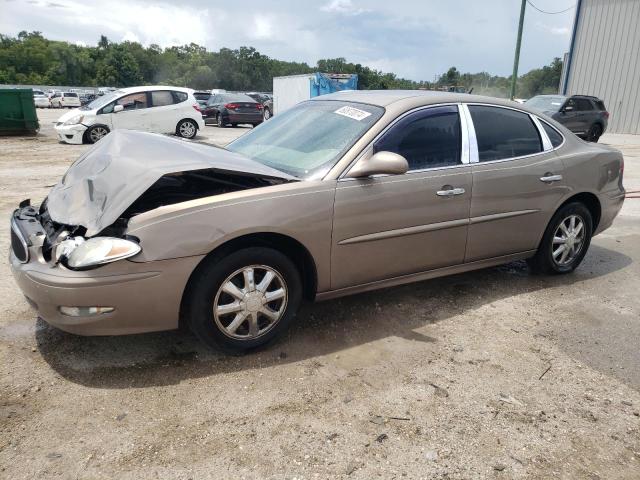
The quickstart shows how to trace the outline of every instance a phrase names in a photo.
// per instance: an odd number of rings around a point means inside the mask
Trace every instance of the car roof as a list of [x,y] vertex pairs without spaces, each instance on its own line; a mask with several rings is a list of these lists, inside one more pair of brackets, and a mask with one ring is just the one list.
[[572,98],[583,98],[595,100],[600,100],[599,98],[595,96],[585,95],[581,95],[575,94],[577,95],[572,95]]
[[385,107],[400,102],[410,104],[410,106],[418,106],[445,103],[485,103],[528,111],[530,110],[519,103],[506,99],[462,93],[416,90],[347,90],[312,98],[312,101],[323,100],[338,100],[363,103]]
[[118,90],[126,93],[130,93],[143,92],[157,90],[169,90],[178,91],[186,93],[190,93],[194,90],[186,88],[162,85],[153,85],[149,86],[144,86],[128,87],[117,89]]

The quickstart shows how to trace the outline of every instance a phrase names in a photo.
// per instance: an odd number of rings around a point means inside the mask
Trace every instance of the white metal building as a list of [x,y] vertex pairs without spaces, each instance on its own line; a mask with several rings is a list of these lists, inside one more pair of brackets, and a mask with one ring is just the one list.
[[608,132],[640,134],[640,0],[578,0],[570,50],[567,56],[560,87],[562,93],[568,95],[579,94],[596,96],[603,99],[610,114]]

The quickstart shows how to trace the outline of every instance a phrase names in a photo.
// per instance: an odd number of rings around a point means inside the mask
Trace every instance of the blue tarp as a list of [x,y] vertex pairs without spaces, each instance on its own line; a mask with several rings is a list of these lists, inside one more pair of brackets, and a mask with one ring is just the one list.
[[346,78],[332,78],[330,74],[316,72],[310,82],[310,98],[343,90],[356,90],[357,88],[358,74],[353,74]]

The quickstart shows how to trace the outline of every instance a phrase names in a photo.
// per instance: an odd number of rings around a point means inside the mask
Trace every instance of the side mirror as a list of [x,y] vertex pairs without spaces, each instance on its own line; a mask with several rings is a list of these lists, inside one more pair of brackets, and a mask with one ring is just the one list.
[[387,151],[380,151],[368,158],[361,158],[354,167],[350,170],[346,176],[348,178],[362,178],[380,174],[397,175],[406,173],[408,170],[408,164],[406,159],[402,155]]
[[124,106],[122,105],[115,105],[113,109],[113,113],[117,113],[122,111],[124,110]]

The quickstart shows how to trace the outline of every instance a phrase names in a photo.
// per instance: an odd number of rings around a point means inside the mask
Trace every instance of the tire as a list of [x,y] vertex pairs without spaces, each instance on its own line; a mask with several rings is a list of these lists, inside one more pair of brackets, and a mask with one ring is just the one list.
[[[302,301],[302,284],[299,271],[291,260],[279,251],[262,247],[249,247],[222,257],[210,257],[200,265],[190,280],[183,305],[186,320],[193,333],[209,347],[233,354],[241,354],[266,344],[283,333],[293,321]],[[246,287],[245,269],[253,269],[254,286]],[[269,271],[271,276],[266,286],[261,286]],[[272,295],[267,297],[262,291]]]
[[596,123],[596,124],[592,125],[588,132],[587,137],[587,141],[597,143],[599,139],[603,132],[602,130],[602,126],[601,125]]
[[[573,272],[581,263],[589,248],[593,229],[593,222],[591,214],[584,204],[578,202],[574,202],[561,207],[553,216],[545,232],[535,256],[527,260],[528,264],[534,273],[549,274],[564,274]],[[571,223],[573,217],[574,230],[578,233],[572,232]],[[562,245],[566,247],[561,250]],[[565,252],[569,249],[569,253]]]
[[176,135],[180,137],[188,139],[192,139],[196,136],[198,131],[198,127],[195,121],[188,119],[182,120],[177,124],[176,129]]
[[103,125],[95,125],[86,130],[84,136],[86,142],[90,144],[94,144],[105,136],[110,132],[109,128]]
[[220,128],[225,128],[226,126],[223,120],[222,114],[220,113],[218,113],[216,119],[216,126]]
[[263,113],[263,120],[266,121],[270,119],[272,115],[271,114],[270,110],[268,108],[264,108]]

